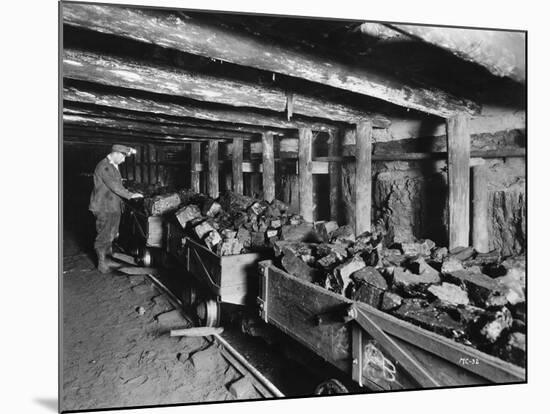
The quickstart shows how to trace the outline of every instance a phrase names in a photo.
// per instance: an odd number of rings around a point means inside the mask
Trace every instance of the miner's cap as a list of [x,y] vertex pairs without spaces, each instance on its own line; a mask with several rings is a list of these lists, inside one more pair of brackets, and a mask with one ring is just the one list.
[[114,144],[112,147],[111,151],[114,152],[119,152],[126,156],[129,156],[137,153],[136,149],[124,145],[118,144]]

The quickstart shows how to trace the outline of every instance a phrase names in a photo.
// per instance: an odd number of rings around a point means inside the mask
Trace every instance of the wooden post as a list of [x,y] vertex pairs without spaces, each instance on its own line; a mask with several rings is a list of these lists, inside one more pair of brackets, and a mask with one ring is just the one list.
[[158,146],[157,149],[157,158],[158,180],[162,186],[166,185],[166,165],[164,164],[165,160],[165,154],[164,149],[162,146]]
[[449,229],[449,249],[469,245],[469,197],[470,193],[469,189],[470,137],[466,117],[463,113],[447,119],[448,172],[448,185],[449,189],[448,193],[449,221],[448,225]]
[[489,250],[488,214],[488,206],[489,200],[487,175],[488,171],[486,164],[479,164],[472,167],[472,173],[473,179],[472,183],[473,191],[473,201],[472,206],[473,210],[472,227],[472,245],[479,253],[487,253]]
[[148,163],[149,179],[149,183],[152,184],[156,184],[157,182],[156,169],[156,150],[154,145],[149,143],[148,148]]
[[210,197],[215,198],[219,197],[219,162],[218,145],[218,141],[214,140],[210,140],[208,143],[208,193]]
[[310,128],[299,128],[298,154],[299,170],[299,203],[300,213],[306,222],[313,222],[313,186],[312,163],[312,132]]
[[263,189],[264,199],[270,203],[275,197],[275,170],[274,153],[273,132],[267,132],[262,134],[262,162],[263,170],[262,174],[263,182]]
[[[328,167],[329,171],[329,180],[330,192],[329,196],[330,208],[330,217],[332,221],[340,222],[340,205],[341,197],[340,199],[341,192],[340,179],[341,167],[339,163],[334,162],[330,162]],[[329,137],[328,142],[328,156],[339,156],[339,136],[338,131],[330,130],[328,132]]]
[[138,169],[137,165],[138,159],[138,153],[136,153],[132,159],[132,176],[133,180],[137,182],[139,181],[138,176]]
[[243,138],[233,138],[232,153],[232,162],[233,184],[233,191],[239,194],[243,194],[243,174],[242,170],[243,154]]
[[200,142],[192,142],[191,145],[191,189],[195,192],[200,193],[200,173],[197,169],[197,164],[201,163],[200,151],[201,153],[201,146]]
[[141,148],[141,152],[140,150],[141,156],[140,160],[141,162],[141,182],[147,185],[149,176],[148,177],[147,162],[147,146],[142,144]]
[[359,122],[356,126],[356,165],[355,188],[355,233],[358,235],[366,231],[371,231],[371,214],[372,192],[372,122]]

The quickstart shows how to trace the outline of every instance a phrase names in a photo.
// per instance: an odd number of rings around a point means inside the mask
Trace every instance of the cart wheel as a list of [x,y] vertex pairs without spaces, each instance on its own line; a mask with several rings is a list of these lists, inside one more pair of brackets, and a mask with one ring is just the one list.
[[323,382],[317,386],[314,392],[315,395],[326,395],[343,394],[347,394],[348,392],[347,388],[339,381],[335,379],[330,379]]
[[196,304],[198,297],[198,293],[197,289],[193,286],[187,286],[183,288],[182,295],[182,299],[184,303],[185,304],[191,306]]
[[197,315],[203,326],[208,327],[214,327],[218,326],[220,317],[220,307],[218,302],[212,299],[206,299],[206,300],[199,302],[196,307],[196,311]]
[[145,248],[142,252],[140,257],[139,258],[140,263],[145,267],[149,267],[152,265],[153,259],[151,252],[149,249]]

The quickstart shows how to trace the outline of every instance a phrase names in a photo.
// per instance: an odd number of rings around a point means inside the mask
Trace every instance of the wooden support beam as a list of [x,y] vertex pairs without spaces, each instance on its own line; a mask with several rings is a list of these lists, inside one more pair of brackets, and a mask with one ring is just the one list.
[[479,253],[487,253],[489,250],[489,223],[488,219],[489,205],[488,178],[488,169],[486,163],[480,163],[472,167],[472,187],[473,192],[472,213],[472,245]]
[[299,147],[298,151],[299,187],[299,205],[300,213],[306,222],[314,222],[313,212],[314,208],[313,191],[312,160],[312,148],[313,140],[311,128],[301,128],[299,131],[299,139],[298,143]]
[[191,145],[191,189],[195,192],[200,192],[200,172],[197,168],[197,165],[201,163],[201,144],[198,142],[192,142]]
[[262,134],[262,163],[263,169],[262,178],[264,199],[269,202],[273,201],[275,198],[275,173],[274,150],[273,133],[269,132]]
[[259,197],[261,190],[261,184],[262,182],[260,173],[255,171],[251,171],[249,175],[250,187],[250,195],[254,197]]
[[[333,162],[329,162],[328,168],[330,191],[329,199],[330,205],[330,219],[339,223],[340,223],[341,184],[340,182],[341,178],[341,167],[339,163]],[[340,131],[329,131],[328,148],[328,157],[334,157],[339,156],[340,139],[339,135]]]
[[208,142],[208,193],[210,197],[215,198],[219,197],[219,162],[218,141],[212,140]]
[[141,145],[141,150],[137,152],[142,155],[141,156],[140,158],[141,162],[141,175],[142,181],[140,182],[147,184],[149,183],[149,176],[147,168],[147,146],[145,145]]
[[446,117],[461,111],[476,112],[480,108],[471,101],[454,97],[443,91],[417,84],[409,84],[383,75],[378,71],[368,68],[354,66],[284,45],[275,43],[271,40],[242,33],[189,16],[182,17],[171,13],[162,14],[144,9],[124,8],[116,6],[73,4],[64,4],[63,19],[66,24],[126,37],[198,55],[259,69],[283,74],[377,98],[402,106]]
[[133,176],[135,181],[137,182],[141,182],[141,171],[139,167],[138,169],[138,157],[139,157],[138,153],[136,153],[133,158],[132,163],[133,161]]
[[[63,98],[65,102],[71,102],[89,104],[94,104],[117,109],[179,117],[215,122],[224,122],[228,123],[286,129],[297,129],[301,127],[309,127],[319,131],[326,131],[336,128],[333,124],[306,119],[299,115],[295,115],[291,120],[287,120],[282,114],[276,113],[268,114],[264,111],[255,110],[250,108],[243,109],[235,108],[229,106],[223,107],[195,101],[187,101],[166,96],[133,90],[103,90],[84,85],[64,86],[63,91]],[[389,126],[389,121],[383,123],[379,121],[379,127]]]
[[[122,119],[166,125],[185,127],[189,127],[206,128],[220,133],[227,132],[233,133],[240,132],[247,134],[261,134],[267,130],[261,126],[243,125],[223,122],[216,122],[201,120],[195,120],[191,118],[176,117],[157,114],[149,112],[140,112],[129,110],[122,110],[115,108],[105,108],[99,105],[70,103],[70,101],[64,102],[63,113],[70,115],[79,115],[106,118]],[[287,130],[273,128],[278,134],[285,134]]]
[[243,189],[243,171],[242,167],[243,157],[243,138],[237,138],[233,140],[232,151],[232,161],[233,183],[233,191],[239,194],[244,194]]
[[158,181],[163,187],[166,183],[166,164],[164,164],[165,158],[165,154],[163,149],[162,146],[157,146],[156,149],[156,153],[157,157],[156,161],[157,169]]
[[[112,86],[175,96],[237,107],[251,107],[283,113],[287,106],[287,91],[282,88],[263,86],[259,83],[253,83],[188,71],[180,68],[162,66],[144,61],[137,61],[105,54],[100,54],[72,49],[64,49],[63,74],[65,78],[97,83]],[[382,115],[373,115],[365,112],[364,108],[347,105],[309,95],[293,93],[293,112],[306,116],[350,123],[363,119],[372,119],[378,125],[386,128],[390,121]]]
[[355,197],[355,232],[358,235],[366,231],[371,231],[371,216],[372,194],[372,165],[371,161],[372,153],[372,124],[369,122],[362,122],[357,124],[356,129],[356,152]]
[[502,77],[506,76],[518,82],[525,82],[526,72],[526,34],[522,32],[480,29],[443,27],[399,24],[393,24],[389,26],[401,32],[448,51],[460,58],[483,66],[493,74]]
[[172,125],[155,124],[133,120],[125,119],[108,118],[85,115],[81,115],[63,114],[63,119],[64,125],[74,125],[116,129],[133,132],[161,134],[169,136],[194,137],[201,138],[226,139],[232,139],[238,137],[244,137],[251,138],[255,134],[227,131],[222,131],[208,128],[188,127],[184,127]]
[[469,218],[470,174],[469,168],[470,160],[470,138],[468,127],[467,119],[465,115],[458,115],[447,120],[448,170],[448,191],[449,221],[448,225],[449,231],[449,249],[461,246],[469,246],[469,241],[470,216]]
[[152,144],[148,144],[147,148],[148,158],[148,167],[149,179],[149,183],[153,184],[157,184],[156,165],[156,149],[154,145]]

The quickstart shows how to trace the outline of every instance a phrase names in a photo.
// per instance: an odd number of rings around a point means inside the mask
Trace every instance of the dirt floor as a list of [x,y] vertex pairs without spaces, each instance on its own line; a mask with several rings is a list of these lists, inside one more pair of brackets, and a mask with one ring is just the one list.
[[[166,296],[144,276],[124,276],[112,274],[103,275],[95,270],[93,260],[68,234],[64,234],[63,282],[62,383],[61,410],[74,410],[232,400],[237,398],[229,391],[231,384],[240,379],[242,375],[228,364],[215,346],[200,338],[171,338],[166,332],[174,325],[185,325],[186,317],[158,317],[173,309]],[[262,398],[258,392],[251,387],[245,389],[240,399]]]

